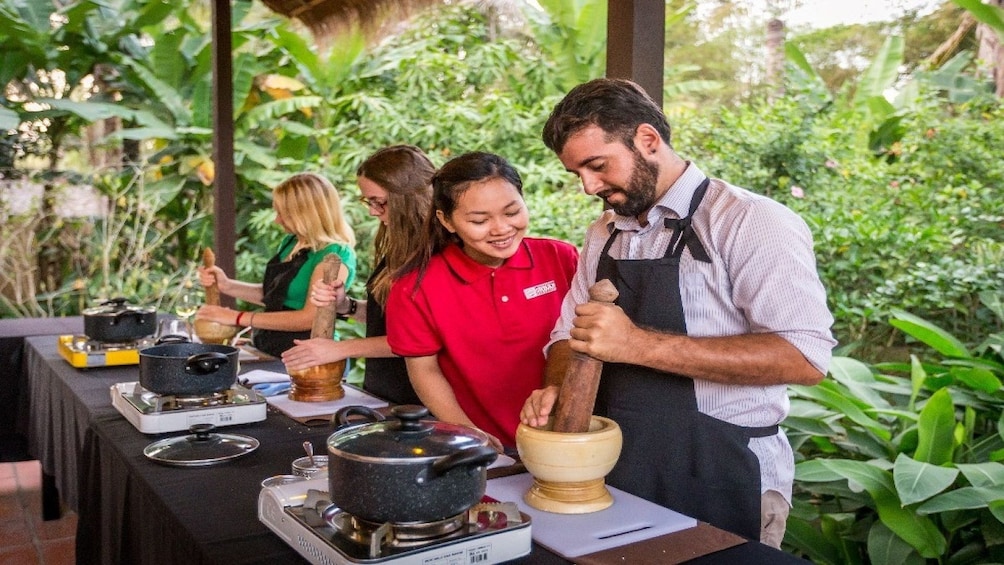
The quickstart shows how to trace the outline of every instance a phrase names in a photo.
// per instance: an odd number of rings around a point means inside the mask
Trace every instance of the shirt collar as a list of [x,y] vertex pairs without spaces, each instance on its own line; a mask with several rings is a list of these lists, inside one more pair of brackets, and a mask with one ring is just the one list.
[[529,269],[533,267],[533,259],[525,238],[520,243],[516,253],[511,257],[504,261],[500,267],[495,268],[487,266],[476,261],[466,254],[458,244],[451,244],[442,251],[442,257],[453,274],[466,283],[470,284],[481,278],[489,276],[498,269]]
[[[648,212],[647,216],[648,226],[661,225],[664,217],[684,218],[688,215],[691,200],[697,189],[706,177],[695,163],[688,161],[684,171]],[[638,231],[642,229],[636,217],[631,217],[614,214],[611,229],[615,228],[622,231]]]

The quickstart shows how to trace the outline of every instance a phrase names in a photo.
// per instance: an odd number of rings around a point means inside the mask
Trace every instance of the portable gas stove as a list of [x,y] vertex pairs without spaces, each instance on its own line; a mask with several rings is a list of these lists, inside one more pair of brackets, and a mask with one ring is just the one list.
[[110,391],[113,406],[142,433],[151,434],[187,430],[194,424],[208,423],[217,427],[262,421],[266,419],[267,405],[265,397],[255,391],[236,384],[225,391],[204,396],[189,397],[185,396],[161,395],[146,390],[137,382],[112,384]]
[[258,510],[259,520],[310,562],[323,565],[374,563],[402,565],[490,565],[512,560],[530,553],[532,544],[530,517],[520,511],[514,503],[499,502],[477,504],[466,513],[436,522],[419,524],[371,524],[329,506],[327,477],[264,487],[259,494]]
[[58,337],[58,352],[72,367],[83,368],[128,365],[137,365],[139,361],[139,349],[155,345],[152,336],[122,343],[104,342],[93,340],[83,335],[64,335]]

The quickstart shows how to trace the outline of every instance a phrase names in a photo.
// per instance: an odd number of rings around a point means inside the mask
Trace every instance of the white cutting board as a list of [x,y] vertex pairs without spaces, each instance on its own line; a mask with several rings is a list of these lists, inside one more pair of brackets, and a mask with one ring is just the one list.
[[345,394],[343,398],[331,401],[315,402],[302,402],[289,399],[287,394],[266,397],[267,402],[288,416],[294,418],[308,418],[332,415],[341,408],[347,406],[360,405],[375,409],[388,406],[387,402],[352,386],[342,384]]
[[559,514],[538,510],[529,506],[523,499],[523,495],[532,485],[532,476],[527,473],[488,480],[486,494],[499,501],[515,502],[520,510],[531,517],[531,536],[535,542],[568,559],[695,527],[698,522],[694,519],[609,486],[607,487],[615,501],[608,509],[586,514]]

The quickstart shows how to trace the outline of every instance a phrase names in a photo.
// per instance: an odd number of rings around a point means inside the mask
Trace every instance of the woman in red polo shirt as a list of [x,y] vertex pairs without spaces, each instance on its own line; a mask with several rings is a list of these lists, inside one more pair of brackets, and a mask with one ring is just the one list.
[[542,386],[545,360],[543,352],[575,270],[578,254],[573,245],[558,240],[525,237],[530,216],[522,196],[522,181],[518,172],[501,156],[475,151],[450,160],[433,176],[433,208],[416,252],[398,272],[387,302],[388,343],[395,354],[405,357],[410,380],[423,404],[440,420],[477,427],[495,438],[497,448],[514,448],[520,410],[529,393]]

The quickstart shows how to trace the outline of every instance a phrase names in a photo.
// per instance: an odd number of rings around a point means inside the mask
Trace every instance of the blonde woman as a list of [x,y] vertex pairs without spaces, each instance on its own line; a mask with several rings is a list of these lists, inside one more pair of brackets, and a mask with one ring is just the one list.
[[338,300],[337,312],[366,325],[366,338],[335,341],[318,339],[301,341],[281,355],[287,369],[292,371],[349,358],[366,358],[363,388],[395,404],[421,404],[410,382],[404,360],[392,353],[387,343],[387,326],[384,310],[394,274],[410,256],[425,230],[424,220],[430,209],[432,196],[431,179],[436,169],[423,150],[411,145],[395,145],[380,149],[366,159],[356,171],[361,202],[367,206],[369,214],[380,221],[374,244],[374,270],[367,283],[365,298],[357,300],[346,295],[341,285],[326,286],[323,282],[313,287],[311,301],[320,306]]
[[275,222],[288,234],[282,241],[276,254],[268,263],[262,283],[249,283],[229,278],[219,267],[199,268],[202,286],[218,285],[220,293],[263,306],[265,311],[244,312],[218,306],[202,306],[195,318],[253,328],[253,345],[261,351],[276,356],[292,346],[295,339],[309,339],[316,307],[306,299],[312,283],[323,278],[319,263],[328,254],[337,254],[343,262],[337,279],[347,286],[351,284],[356,272],[355,235],[344,217],[338,192],[328,180],[314,173],[301,173],[291,177],[273,189],[273,205],[276,215]]

